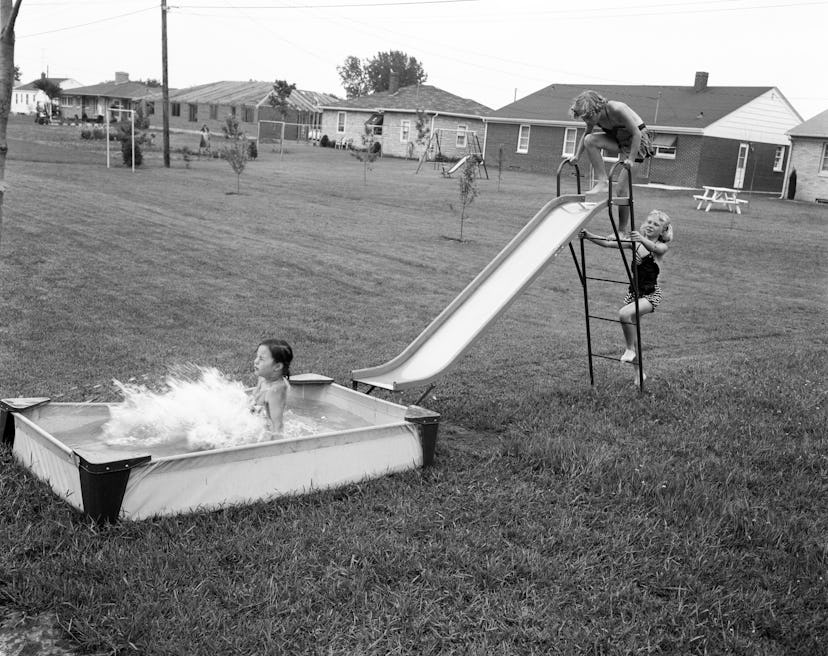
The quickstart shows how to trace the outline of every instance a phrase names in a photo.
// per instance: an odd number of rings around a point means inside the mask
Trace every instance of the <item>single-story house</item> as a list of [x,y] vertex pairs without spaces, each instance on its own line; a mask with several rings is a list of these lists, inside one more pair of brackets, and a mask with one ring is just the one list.
[[828,202],[828,109],[788,131],[791,141],[791,153],[788,166],[788,173],[782,195],[787,198],[815,202]]
[[392,76],[389,90],[322,106],[321,136],[327,136],[329,140],[361,148],[367,146],[366,141],[380,143],[383,154],[402,157],[418,157],[428,149],[430,158],[455,159],[469,153],[482,154],[485,127],[483,117],[493,110],[484,105],[455,95],[430,85],[412,85],[399,88],[396,84],[396,76]]
[[[705,185],[778,193],[782,190],[790,145],[788,131],[802,122],[802,118],[776,87],[708,87],[708,72],[697,72],[693,86],[638,86],[554,84],[502,108],[487,117],[486,157],[492,162],[502,147],[508,167],[553,174],[564,156],[572,155],[584,131],[584,122],[572,118],[569,113],[573,98],[585,89],[591,88],[610,100],[623,101],[635,110],[655,135],[656,155],[642,165],[638,173],[644,181],[695,188]],[[582,175],[592,175],[586,156],[579,162]]]
[[[15,86],[12,93],[11,114],[33,115],[39,110],[47,111],[51,116],[54,103],[59,105],[59,99],[52,100],[41,90],[35,85],[38,80]],[[60,87],[62,91],[79,87],[81,83],[72,78],[60,77],[48,77],[42,72],[40,80],[47,81]]]
[[85,121],[95,121],[128,119],[128,115],[117,110],[135,110],[157,91],[157,87],[152,87],[142,82],[130,81],[127,72],[115,72],[115,81],[109,81],[93,85],[71,88],[61,95],[60,106],[63,117],[70,119],[74,118]]
[[[273,82],[253,81],[220,81],[169,92],[169,124],[172,129],[199,130],[204,124],[213,132],[220,132],[228,116],[236,116],[242,129],[248,137],[255,138],[259,136],[259,121],[285,122],[285,139],[307,139],[311,131],[319,127],[322,114],[320,105],[337,102],[336,96],[317,92],[294,89],[287,101],[287,110],[284,117],[270,104],[269,99],[274,90]],[[152,99],[154,103],[152,125],[160,129],[162,121],[161,105],[162,97],[159,91]],[[271,125],[266,127],[268,136],[281,138],[281,125]]]

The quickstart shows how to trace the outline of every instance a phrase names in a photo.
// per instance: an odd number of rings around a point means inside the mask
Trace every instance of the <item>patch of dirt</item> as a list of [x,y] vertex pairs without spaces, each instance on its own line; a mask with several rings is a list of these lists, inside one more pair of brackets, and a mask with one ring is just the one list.
[[73,645],[64,635],[58,626],[54,616],[47,613],[32,616],[6,608],[0,608],[0,656],[77,656],[78,652],[73,650]]

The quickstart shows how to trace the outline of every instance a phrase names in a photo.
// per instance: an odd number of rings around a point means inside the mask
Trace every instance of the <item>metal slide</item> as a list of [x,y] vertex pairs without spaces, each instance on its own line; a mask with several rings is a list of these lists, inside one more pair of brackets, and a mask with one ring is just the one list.
[[583,195],[559,196],[548,202],[461,293],[448,305],[416,339],[396,357],[382,365],[351,371],[352,381],[390,390],[401,390],[428,384],[439,378],[508,307],[517,297],[543,270],[557,253],[598,213],[607,208],[607,201],[585,204]]

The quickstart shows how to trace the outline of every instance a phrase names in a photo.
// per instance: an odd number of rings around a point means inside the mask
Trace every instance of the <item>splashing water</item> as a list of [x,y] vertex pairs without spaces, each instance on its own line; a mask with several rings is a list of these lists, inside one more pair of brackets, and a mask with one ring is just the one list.
[[[110,446],[148,446],[182,443],[190,450],[212,449],[279,439],[285,437],[269,431],[265,417],[250,412],[250,399],[242,383],[229,379],[215,368],[196,367],[170,375],[165,379],[166,392],[154,392],[141,385],[132,385],[114,381],[124,397],[123,403],[112,407],[110,419],[102,426],[104,442]],[[285,436],[293,437],[314,432],[312,427],[285,414]]]

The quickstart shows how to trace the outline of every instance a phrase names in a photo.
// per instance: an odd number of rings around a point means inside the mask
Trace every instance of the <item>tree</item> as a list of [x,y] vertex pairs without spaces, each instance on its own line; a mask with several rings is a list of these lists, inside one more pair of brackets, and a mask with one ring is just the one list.
[[14,80],[18,82],[21,80],[22,74],[20,69],[19,66],[15,65],[14,68]]
[[62,92],[60,85],[47,78],[38,78],[33,84],[34,87],[42,91],[46,95],[49,100],[49,105],[52,104],[53,99],[59,99]]
[[296,83],[287,83],[286,80],[276,80],[273,85],[273,90],[268,97],[268,102],[279,114],[284,122],[289,108],[289,99],[292,93],[296,88]]
[[342,85],[346,93],[346,98],[355,98],[367,94],[369,90],[361,62],[358,57],[350,55],[346,59],[342,66],[337,66],[337,71],[342,81]]
[[391,81],[391,71],[396,72],[399,76],[398,83],[400,87],[423,83],[427,80],[427,75],[416,58],[411,57],[400,51],[379,52],[374,58],[361,62],[357,56],[347,56],[342,66],[336,67],[348,98],[354,98],[372,92],[377,92],[389,90]]
[[230,165],[237,177],[237,188],[236,195],[240,194],[239,186],[240,184],[240,177],[245,168],[248,157],[248,146],[246,137],[242,136],[241,138],[236,140],[230,145],[226,146],[223,150],[223,155]]
[[475,156],[469,156],[465,163],[461,169],[459,179],[459,195],[461,203],[460,232],[459,241],[463,242],[463,231],[466,209],[474,200],[478,194],[477,179],[477,171],[478,161]]
[[363,163],[363,172],[364,184],[367,185],[367,172],[373,169],[373,164],[381,155],[381,142],[376,142],[373,127],[366,124],[362,138],[363,148],[351,151],[351,155],[358,160]]
[[14,56],[15,35],[14,28],[22,0],[0,0],[0,234],[2,234],[2,206],[6,187],[5,178],[5,171],[6,159],[8,151],[7,132],[13,86],[15,77]]
[[411,57],[400,51],[379,52],[374,58],[368,61],[365,67],[365,74],[368,84],[374,93],[390,89],[391,71],[396,72],[399,76],[398,85],[402,87],[423,83],[427,80],[427,75],[416,58]]

